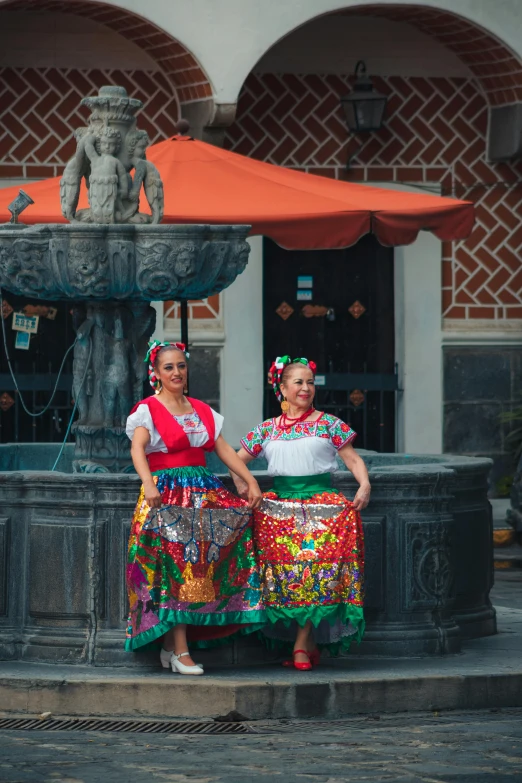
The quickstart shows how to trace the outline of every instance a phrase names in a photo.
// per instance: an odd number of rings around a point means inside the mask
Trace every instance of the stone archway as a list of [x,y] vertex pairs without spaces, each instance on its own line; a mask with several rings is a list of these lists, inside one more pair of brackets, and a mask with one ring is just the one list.
[[135,43],[146,52],[157,62],[159,70],[170,79],[176,89],[180,105],[212,98],[212,89],[207,77],[191,52],[181,43],[149,21],[125,9],[94,0],[9,0],[1,4],[0,10],[16,10],[44,12],[51,11],[77,15],[100,23],[110,28],[128,40]]
[[421,5],[386,5],[376,4],[351,8],[343,14],[354,16],[373,16],[410,24],[433,37],[456,54],[469,68],[479,82],[490,106],[498,106],[516,102],[522,99],[522,61],[500,40],[474,23],[455,13]]

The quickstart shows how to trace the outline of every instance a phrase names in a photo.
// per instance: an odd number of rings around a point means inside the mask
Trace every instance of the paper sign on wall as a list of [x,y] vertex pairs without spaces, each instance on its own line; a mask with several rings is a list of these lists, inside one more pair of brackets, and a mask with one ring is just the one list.
[[297,281],[297,285],[298,289],[309,289],[313,288],[313,276],[298,276]]
[[315,385],[318,386],[325,386],[325,375],[316,375],[315,378]]
[[312,290],[298,290],[297,293],[296,297],[298,301],[311,301],[312,299]]
[[28,316],[23,313],[13,313],[12,328],[17,331],[31,334],[35,334],[38,330],[39,316]]
[[16,336],[15,344],[15,348],[18,349],[28,350],[30,346],[30,333],[23,331],[19,331]]

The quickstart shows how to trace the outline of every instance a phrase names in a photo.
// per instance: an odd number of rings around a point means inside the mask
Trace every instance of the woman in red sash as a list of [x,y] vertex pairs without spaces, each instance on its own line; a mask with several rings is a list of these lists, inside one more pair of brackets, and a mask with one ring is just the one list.
[[[255,631],[264,625],[265,617],[252,543],[251,512],[261,501],[261,493],[257,482],[221,435],[223,417],[206,404],[184,395],[187,378],[187,356],[184,344],[150,343],[146,359],[149,363],[149,379],[157,394],[137,403],[127,420],[127,434],[132,441],[131,454],[135,468],[143,483],[133,519],[128,552],[127,581],[130,609],[126,649],[132,651],[163,638],[161,665],[183,674],[202,675],[204,669],[193,661],[188,650],[187,637],[198,647],[207,647],[235,634]],[[248,482],[248,503],[232,495],[206,467],[205,453],[214,450],[224,464]]]

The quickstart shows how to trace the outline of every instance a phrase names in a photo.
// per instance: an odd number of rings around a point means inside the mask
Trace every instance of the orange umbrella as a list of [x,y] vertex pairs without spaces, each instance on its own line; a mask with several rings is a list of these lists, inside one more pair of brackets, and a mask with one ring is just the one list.
[[[383,245],[404,245],[412,243],[421,229],[431,231],[441,240],[465,239],[475,223],[473,203],[433,195],[402,192],[341,181],[291,170],[255,160],[185,136],[179,135],[152,146],[148,152],[148,159],[156,165],[164,182],[165,194],[165,223],[251,224],[251,235],[263,234],[287,249],[331,249],[352,246],[362,235],[372,232]],[[24,223],[66,223],[60,212],[59,181],[58,177],[23,186],[35,203],[27,208],[22,217]],[[7,206],[19,192],[16,187],[0,190],[0,221],[10,219]],[[85,189],[82,190],[79,208],[88,206]]]

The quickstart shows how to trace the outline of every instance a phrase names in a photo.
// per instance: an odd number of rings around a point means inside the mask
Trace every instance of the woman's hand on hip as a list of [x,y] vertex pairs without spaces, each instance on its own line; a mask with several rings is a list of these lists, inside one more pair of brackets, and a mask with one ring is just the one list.
[[262,493],[259,486],[257,481],[254,478],[248,485],[248,496],[247,498],[249,507],[252,509],[258,508],[261,503],[262,499]]
[[353,505],[354,510],[361,511],[367,507],[370,501],[371,487],[369,483],[367,484],[362,484],[359,488],[354,498]]
[[152,508],[159,508],[162,504],[161,495],[157,488],[155,482],[144,484],[144,495],[146,503]]

